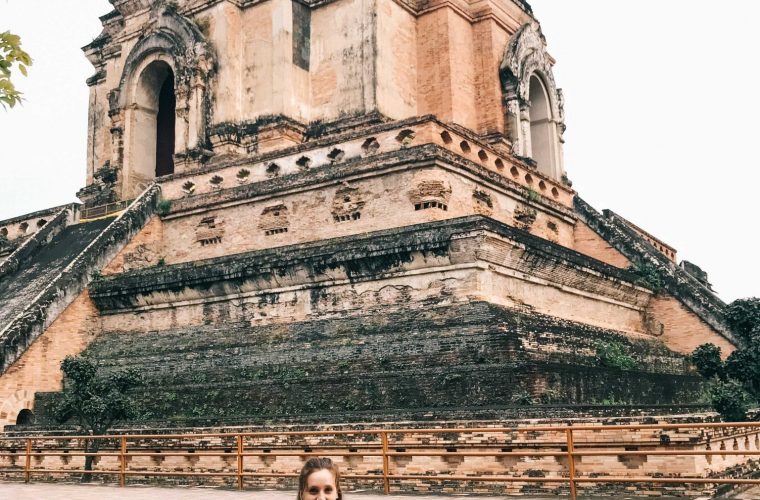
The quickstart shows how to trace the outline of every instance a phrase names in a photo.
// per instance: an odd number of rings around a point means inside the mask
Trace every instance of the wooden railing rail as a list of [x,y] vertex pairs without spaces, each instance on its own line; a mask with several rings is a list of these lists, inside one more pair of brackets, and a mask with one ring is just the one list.
[[[570,499],[577,499],[577,486],[582,483],[713,484],[760,485],[760,479],[587,475],[577,473],[577,466],[581,457],[622,456],[739,456],[748,458],[760,456],[760,449],[689,450],[677,448],[693,444],[706,446],[712,441],[746,438],[751,434],[760,435],[760,422],[741,423],[635,424],[598,426],[592,425],[558,426],[409,429],[376,429],[321,431],[286,431],[179,434],[129,434],[102,436],[0,436],[0,459],[11,457],[14,467],[0,468],[3,474],[22,474],[26,484],[37,474],[91,474],[118,476],[119,486],[125,486],[130,476],[199,477],[233,478],[238,489],[245,489],[245,478],[297,478],[297,472],[264,472],[245,470],[246,457],[304,457],[317,454],[338,457],[379,458],[382,462],[382,471],[364,474],[342,474],[345,479],[381,481],[386,495],[391,492],[393,482],[422,480],[438,481],[525,483],[563,483],[568,485]],[[458,475],[448,474],[430,475],[393,473],[391,460],[399,457],[564,457],[567,461],[566,471],[555,476],[543,477],[504,474]],[[598,439],[599,435],[626,430],[650,431],[705,430],[711,429],[730,431],[719,435],[702,435],[698,443],[674,442],[672,449],[632,450],[603,449],[606,443]],[[133,457],[218,457],[234,461],[234,470],[223,472],[193,471],[130,470],[129,459]],[[109,457],[118,459],[118,469],[98,469],[92,470],[33,467],[32,460],[44,457]],[[443,434],[454,436],[478,435],[474,442],[453,444],[453,439],[430,440],[424,443],[410,443],[404,436]],[[483,441],[481,434],[527,435],[535,440],[516,443],[497,438]],[[102,442],[98,452],[86,452],[81,443],[93,440]],[[549,441],[538,440],[532,433],[556,433],[558,437]],[[222,438],[224,443],[196,443],[191,440]],[[309,442],[332,436],[337,441],[332,443]],[[15,461],[23,457],[23,467],[15,466]],[[513,450],[521,446],[532,446],[533,449]],[[277,438],[278,442],[261,441],[266,438]],[[653,440],[647,440],[644,446],[653,446]],[[640,446],[638,442],[628,442],[628,446]],[[425,447],[407,451],[412,445]],[[538,450],[542,447],[557,449]]]

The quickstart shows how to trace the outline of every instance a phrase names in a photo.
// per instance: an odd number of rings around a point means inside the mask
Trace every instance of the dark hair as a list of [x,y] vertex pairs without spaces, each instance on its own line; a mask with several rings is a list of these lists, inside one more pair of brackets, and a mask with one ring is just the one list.
[[307,487],[308,477],[313,473],[322,470],[329,470],[334,477],[338,500],[343,500],[342,492],[340,486],[340,476],[338,467],[330,458],[320,457],[314,457],[306,461],[300,473],[297,500],[302,500],[302,495]]

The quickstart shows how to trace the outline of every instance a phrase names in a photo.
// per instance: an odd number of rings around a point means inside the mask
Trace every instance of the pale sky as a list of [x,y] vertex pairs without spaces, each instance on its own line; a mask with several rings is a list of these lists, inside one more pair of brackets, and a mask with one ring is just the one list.
[[[756,89],[760,76],[760,31],[755,26],[760,18],[760,3],[744,0],[529,0],[546,36],[551,54],[556,58],[555,79],[566,95],[565,167],[578,193],[598,209],[610,208],[678,249],[680,259],[690,260],[707,271],[716,290],[725,301],[748,296],[760,296],[760,266],[757,258],[760,163],[754,149],[760,141],[760,104]],[[84,80],[95,72],[79,48],[101,33],[98,17],[110,11],[108,0],[0,0],[0,31],[10,30],[22,36],[24,47],[36,59],[28,78],[17,78],[17,85],[26,95],[27,103],[11,111],[0,111],[0,220],[75,200],[74,193],[84,186],[88,90]]]

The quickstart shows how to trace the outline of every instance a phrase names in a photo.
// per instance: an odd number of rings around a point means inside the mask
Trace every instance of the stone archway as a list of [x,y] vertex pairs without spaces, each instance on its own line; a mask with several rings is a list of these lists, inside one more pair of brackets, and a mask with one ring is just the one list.
[[155,177],[185,170],[203,155],[206,142],[206,129],[211,118],[210,89],[215,66],[213,51],[198,27],[190,20],[177,14],[173,9],[159,6],[150,14],[151,27],[146,30],[146,35],[133,47],[125,61],[119,85],[109,96],[113,152],[111,164],[121,168],[120,183],[120,199],[134,199]]
[[565,127],[562,91],[556,87],[552,71],[552,58],[547,54],[545,40],[537,23],[528,23],[518,30],[507,45],[501,67],[501,75],[506,113],[506,134],[512,143],[512,153],[535,163],[539,171],[557,180],[561,179],[564,175],[562,148]]
[[30,411],[33,407],[35,395],[33,391],[25,389],[19,389],[8,397],[4,399],[0,405],[0,427],[3,425],[10,425],[15,424],[21,412],[26,409]]
[[556,178],[557,169],[557,144],[559,139],[548,93],[545,85],[538,74],[533,74],[529,81],[529,92],[530,104],[529,108],[530,126],[530,156],[536,163],[539,171]]
[[[175,148],[175,115],[176,99],[174,91],[174,70],[168,62],[160,57],[148,63],[137,77],[133,100],[128,113],[127,131],[128,149],[125,159],[125,181],[139,191],[142,186],[148,184],[156,177],[173,173],[174,169],[173,157]],[[133,191],[130,196],[139,194]]]

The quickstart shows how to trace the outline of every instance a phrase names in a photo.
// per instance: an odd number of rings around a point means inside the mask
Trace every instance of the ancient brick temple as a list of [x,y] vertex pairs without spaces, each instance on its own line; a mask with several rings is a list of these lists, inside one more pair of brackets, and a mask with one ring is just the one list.
[[151,420],[258,421],[318,416],[320,421],[387,420],[435,415],[505,415],[528,400],[567,408],[613,401],[625,405],[686,405],[697,401],[701,383],[684,356],[709,341],[730,352],[735,341],[722,319],[723,304],[710,290],[706,275],[691,264],[677,265],[675,249],[613,212],[594,210],[573,191],[563,164],[564,105],[539,23],[524,0],[110,0],[115,10],[101,18],[104,31],[83,50],[96,69],[90,80],[87,184],[78,195],[84,204],[59,207],[0,222],[0,425],[47,418],[62,386],[60,362],[67,355],[86,353],[108,370],[133,365],[146,375],[139,394]]

